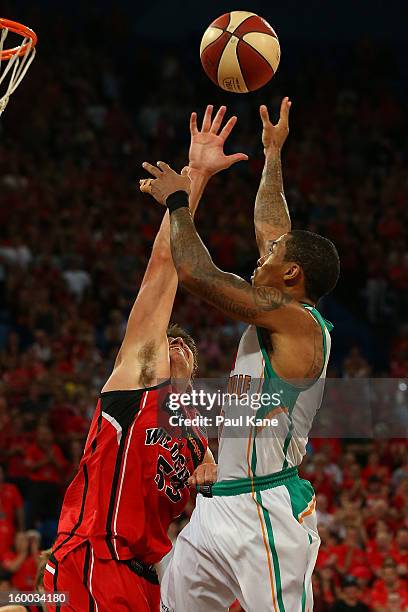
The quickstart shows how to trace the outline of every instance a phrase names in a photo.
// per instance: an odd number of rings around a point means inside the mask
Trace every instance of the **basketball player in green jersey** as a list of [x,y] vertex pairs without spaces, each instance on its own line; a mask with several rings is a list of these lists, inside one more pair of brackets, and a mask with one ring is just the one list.
[[[246,379],[249,395],[265,390],[280,395],[280,406],[265,405],[256,413],[257,417],[274,416],[274,427],[248,426],[238,437],[230,435],[225,426],[220,439],[217,480],[206,497],[198,496],[197,505],[190,522],[179,536],[172,559],[162,580],[162,611],[224,612],[236,597],[246,611],[302,612],[314,609],[311,578],[319,547],[313,490],[309,482],[298,479],[297,468],[305,453],[308,433],[321,402],[330,349],[330,325],[314,307],[318,300],[333,289],[339,276],[339,259],[334,244],[321,236],[307,231],[293,231],[283,189],[280,152],[288,134],[289,98],[282,100],[279,122],[275,126],[270,122],[266,106],[260,106],[265,165],[255,204],[255,227],[260,256],[251,285],[238,276],[224,272],[216,267],[198,234],[188,207],[189,178],[178,175],[166,164],[152,170],[154,177],[147,190],[170,211],[172,255],[181,285],[224,313],[249,324],[240,341],[230,380]],[[189,166],[207,176],[213,175],[212,150],[221,145],[217,131],[211,128],[212,107],[208,106],[200,132],[194,112],[191,121],[191,142]],[[223,407],[226,417],[232,416],[239,406],[232,404]]]

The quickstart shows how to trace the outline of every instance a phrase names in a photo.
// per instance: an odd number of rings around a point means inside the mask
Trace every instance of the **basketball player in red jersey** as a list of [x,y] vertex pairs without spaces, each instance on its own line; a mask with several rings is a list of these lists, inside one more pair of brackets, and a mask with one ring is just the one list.
[[[171,392],[184,392],[190,384],[196,365],[196,352],[194,342],[188,334],[176,326],[168,327],[177,288],[177,277],[170,251],[169,217],[167,212],[154,244],[152,254],[141,286],[129,318],[125,336],[112,372],[99,398],[78,472],[65,494],[55,545],[43,575],[46,592],[68,592],[69,603],[64,610],[111,612],[131,611],[136,612],[158,611],[160,604],[159,582],[154,567],[172,547],[167,532],[170,522],[181,513],[189,498],[188,481],[201,484],[215,472],[208,464],[214,462],[204,434],[197,428],[171,428],[166,400]],[[216,168],[221,170],[246,157],[241,154],[226,156],[218,143],[209,153]],[[194,211],[208,180],[196,171],[191,173],[192,186],[190,200]],[[219,131],[226,109],[221,106],[210,128]],[[233,116],[221,131],[224,143],[237,120]],[[147,192],[151,178],[141,182],[141,190]],[[48,610],[57,612],[61,606],[48,604]],[[159,169],[143,164],[151,172]]]

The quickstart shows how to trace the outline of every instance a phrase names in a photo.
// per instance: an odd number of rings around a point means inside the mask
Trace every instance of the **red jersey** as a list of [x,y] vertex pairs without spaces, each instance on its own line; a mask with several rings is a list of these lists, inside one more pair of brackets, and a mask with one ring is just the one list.
[[[361,566],[367,566],[367,556],[365,551],[357,547],[353,548],[346,544],[340,544],[335,547],[336,563],[336,567],[344,569],[347,569],[347,573],[352,574],[354,569]],[[345,568],[345,565],[347,557],[349,563],[348,568]]]
[[167,400],[172,390],[169,381],[155,387],[129,391],[109,391],[101,394],[92,422],[78,472],[66,491],[60,519],[54,556],[57,561],[84,540],[89,540],[97,558],[123,560],[135,557],[146,564],[156,563],[172,548],[167,532],[170,523],[183,511],[189,498],[187,480],[204,457],[207,447],[206,436],[199,428],[171,427],[169,418],[179,413],[169,409]]

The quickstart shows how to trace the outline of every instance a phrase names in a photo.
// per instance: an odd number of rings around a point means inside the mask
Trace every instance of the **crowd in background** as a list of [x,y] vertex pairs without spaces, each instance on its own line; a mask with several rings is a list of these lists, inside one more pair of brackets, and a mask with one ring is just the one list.
[[[96,51],[95,27],[78,32],[55,21],[41,50],[23,84],[11,100],[0,123],[0,515],[0,589],[32,590],[38,549],[52,544],[61,496],[77,468],[97,396],[110,370],[147,262],[162,210],[137,191],[142,162],[162,159],[181,169],[188,157],[188,117],[192,110],[202,111],[207,103],[229,103],[194,65],[191,48],[156,49],[140,46],[124,59],[118,26],[110,22],[111,47]],[[293,101],[291,135],[283,155],[285,189],[295,227],[314,230],[334,240],[341,256],[342,276],[335,294],[322,302],[322,312],[335,322],[330,376],[343,378],[406,377],[408,370],[408,283],[406,141],[407,121],[397,63],[391,52],[363,40],[333,61],[318,55],[312,62],[291,59],[275,86],[244,99],[231,98],[231,106],[239,119],[228,150],[247,152],[250,161],[211,180],[197,216],[197,226],[218,267],[249,276],[257,259],[252,210],[263,163],[257,102],[267,102],[276,116],[281,96],[288,94]],[[322,543],[314,579],[317,612],[352,610],[400,612],[408,607],[408,445],[401,430],[401,440],[312,440],[302,470],[318,492],[318,512]],[[178,295],[173,317],[198,340],[200,378],[227,375],[242,327],[183,292]],[[174,528],[174,537],[188,516],[188,512]]]

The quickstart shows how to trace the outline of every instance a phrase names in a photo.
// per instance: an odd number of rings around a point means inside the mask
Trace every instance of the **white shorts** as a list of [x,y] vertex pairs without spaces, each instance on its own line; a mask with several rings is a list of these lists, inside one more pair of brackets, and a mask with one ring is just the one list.
[[[314,492],[309,482],[298,478],[293,469],[284,471],[291,474],[282,484],[276,479],[273,488],[262,489],[262,477],[254,479],[254,491],[245,493],[220,495],[209,498],[198,495],[196,507],[189,523],[178,536],[172,555],[161,582],[162,612],[225,612],[236,598],[247,612],[309,612],[313,610],[312,575],[320,542],[317,530]],[[241,481],[226,481],[214,484],[214,490],[222,484],[227,492],[229,483],[245,483]]]

